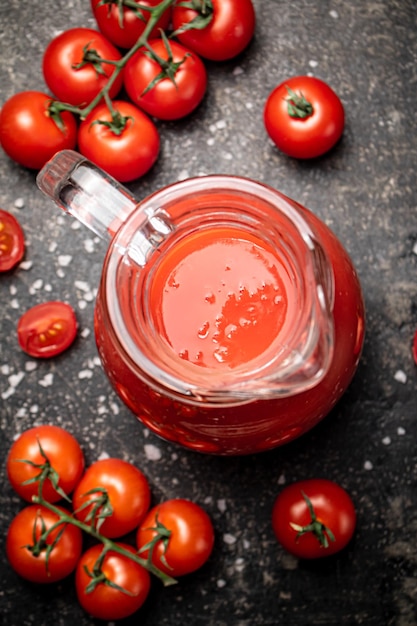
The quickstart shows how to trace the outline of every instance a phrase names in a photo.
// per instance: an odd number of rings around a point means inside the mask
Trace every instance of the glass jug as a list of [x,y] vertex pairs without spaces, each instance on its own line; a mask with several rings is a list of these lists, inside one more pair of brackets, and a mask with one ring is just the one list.
[[248,454],[270,449],[302,435],[326,416],[345,391],[357,367],[364,339],[364,307],[360,284],[348,254],[328,227],[308,210],[265,184],[235,176],[212,175],[185,180],[160,189],[139,203],[121,185],[75,151],[61,151],[43,169],[36,178],[40,189],[58,204],[109,243],[95,308],[95,337],[103,366],[116,392],[141,422],[157,435],[196,451],[224,455]]

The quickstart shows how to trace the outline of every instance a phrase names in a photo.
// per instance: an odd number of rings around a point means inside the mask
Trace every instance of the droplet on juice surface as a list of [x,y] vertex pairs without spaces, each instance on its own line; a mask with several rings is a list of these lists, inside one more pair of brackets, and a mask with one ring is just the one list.
[[220,346],[220,347],[215,350],[214,350],[213,354],[216,360],[220,363],[226,362],[229,354],[228,348],[224,346]]
[[208,336],[210,325],[208,321],[205,321],[199,329],[197,334],[200,339],[204,339]]
[[214,294],[211,292],[210,292],[206,294],[204,300],[209,303],[211,304],[215,303],[216,297],[215,299],[215,294]]
[[188,350],[184,349],[186,350],[181,350],[178,354],[179,357],[184,360],[189,360],[189,355]]

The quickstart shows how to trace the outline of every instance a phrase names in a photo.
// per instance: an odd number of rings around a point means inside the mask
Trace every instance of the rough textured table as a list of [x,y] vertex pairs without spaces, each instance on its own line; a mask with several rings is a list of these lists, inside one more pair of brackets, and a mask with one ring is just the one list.
[[[189,119],[176,123],[158,123],[162,139],[161,159],[146,177],[128,186],[138,198],[181,178],[204,173],[228,173],[249,176],[269,184],[309,207],[335,231],[350,253],[362,282],[367,308],[367,336],[359,369],[347,393],[324,422],[294,443],[257,456],[230,458],[203,456],[166,443],[145,430],[114,395],[98,360],[93,334],[93,308],[106,245],[58,211],[36,188],[34,174],[0,154],[0,206],[16,215],[24,229],[27,243],[25,262],[13,272],[0,276],[0,412],[2,461],[15,435],[34,424],[57,423],[69,429],[80,440],[88,462],[109,454],[135,462],[149,478],[155,502],[172,497],[189,497],[204,506],[214,521],[217,541],[211,560],[199,571],[168,590],[156,583],[141,613],[125,623],[150,625],[261,626],[325,625],[415,626],[417,622],[417,457],[416,453],[417,371],[411,356],[411,340],[417,325],[417,155],[415,132],[417,89],[417,6],[414,0],[332,0],[254,0],[257,13],[256,37],[247,52],[233,62],[209,65],[209,90],[203,103]],[[354,540],[341,555],[315,562],[301,562],[287,555],[275,541],[270,524],[272,503],[282,486],[298,479],[321,476],[338,481],[350,492],[357,508],[358,525]],[[327,81],[338,92],[346,108],[346,126],[342,142],[329,155],[311,162],[295,162],[277,151],[266,136],[262,119],[263,102],[272,88],[287,77],[308,72]],[[0,103],[19,90],[44,89],[40,61],[46,44],[58,32],[73,26],[94,26],[88,0],[35,0],[29,3],[11,0],[0,7]],[[5,626],[86,626],[95,623],[78,607],[71,578],[50,588],[38,588],[18,578],[5,561],[4,543],[7,526],[23,504],[8,485],[3,462],[0,467],[0,622]],[[75,307],[80,326],[79,337],[70,350],[54,360],[34,361],[18,348],[15,328],[19,315],[32,305],[52,298],[67,300]]]

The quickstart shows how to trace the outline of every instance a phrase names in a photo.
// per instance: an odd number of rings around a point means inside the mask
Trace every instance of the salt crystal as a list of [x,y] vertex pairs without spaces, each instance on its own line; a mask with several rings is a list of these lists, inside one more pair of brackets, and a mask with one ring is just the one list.
[[56,249],[58,244],[56,243],[58,242],[54,241],[50,243],[48,250],[53,253]]
[[24,207],[25,203],[23,198],[20,197],[16,199],[14,203],[14,207],[20,209]]
[[12,296],[17,294],[17,289],[15,285],[11,285],[9,289],[9,291]]
[[407,381],[407,376],[405,372],[401,370],[397,370],[394,375],[394,379],[398,382],[405,384]]
[[80,334],[83,338],[87,338],[90,334],[90,332],[91,332],[89,328],[84,328],[80,333]]
[[54,377],[53,373],[49,373],[45,375],[43,379],[39,380],[39,385],[40,385],[45,388],[51,386],[52,386]]
[[27,361],[25,364],[25,370],[28,372],[34,371],[37,367],[38,366],[37,362],[33,361]]
[[86,309],[87,305],[87,304],[86,300],[83,299],[78,301],[78,305],[80,309],[81,310],[82,310]]
[[229,533],[225,533],[223,536],[223,540],[226,544],[231,545],[233,545],[237,540],[235,536]]
[[4,375],[9,375],[10,373],[10,368],[9,364],[3,364],[0,368],[0,372]]
[[281,474],[278,479],[278,485],[284,485],[286,483],[286,479],[284,474]]
[[413,247],[412,251],[416,256],[417,254],[417,242],[416,242]]
[[152,444],[145,444],[144,447],[145,454],[148,460],[157,461],[161,459],[162,455],[162,453],[160,449],[156,446]]
[[225,120],[219,120],[215,123],[215,127],[219,130],[222,130],[226,128],[227,125]]
[[25,271],[29,270],[32,268],[33,262],[28,260],[29,261],[24,261],[19,264],[19,268]]
[[89,284],[85,281],[76,280],[74,283],[74,286],[78,289],[84,292],[89,292],[90,290],[90,288]]
[[371,461],[365,461],[364,465],[364,469],[367,470],[371,470],[373,469],[373,465]]
[[16,309],[20,308],[19,307],[19,301],[15,298],[11,300],[10,303],[11,308]]
[[4,392],[2,392],[1,397],[2,399],[6,400],[15,393],[15,389],[14,387],[10,387]]
[[71,262],[73,257],[70,255],[59,255],[58,258],[58,264],[62,267],[67,267]]
[[109,455],[106,451],[102,451],[100,455],[98,456],[98,460],[102,460],[110,458]]
[[329,14],[332,18],[337,19],[339,16],[337,11],[335,10],[330,10]]
[[315,60],[310,60],[308,63],[310,67],[314,68],[318,66],[318,62]]
[[217,502],[217,506],[220,512],[224,513],[225,512],[227,508],[227,504],[225,499],[218,499]]
[[390,445],[391,443],[391,438],[388,436],[387,436],[382,439],[382,443],[385,445]]
[[19,373],[9,376],[8,381],[11,387],[17,387],[23,379],[25,375],[24,372],[19,372]]
[[88,239],[84,241],[84,247],[87,253],[91,253],[94,252],[94,243],[92,239]]
[[78,373],[78,377],[80,380],[84,379],[88,379],[92,378],[93,374],[93,372],[92,371],[87,369],[88,370],[82,370]]
[[32,287],[34,290],[38,290],[42,288],[43,284],[43,280],[39,278],[32,283]]
[[397,430],[397,434],[400,436],[402,436],[406,434],[406,430],[402,427],[398,427]]
[[217,586],[218,588],[222,588],[226,586],[227,583],[226,582],[224,579],[218,579],[217,582]]
[[233,71],[233,75],[236,76],[243,74],[244,72],[243,68],[239,66],[236,66]]

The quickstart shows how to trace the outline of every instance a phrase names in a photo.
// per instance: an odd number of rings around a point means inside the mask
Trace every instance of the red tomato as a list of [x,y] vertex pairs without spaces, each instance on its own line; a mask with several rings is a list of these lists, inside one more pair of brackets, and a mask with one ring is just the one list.
[[[132,48],[142,34],[149,19],[150,15],[149,11],[141,8],[145,6],[154,7],[158,5],[161,0],[139,0],[140,7],[134,10],[121,3],[114,2],[110,3],[105,3],[100,0],[91,0],[91,7],[99,28],[102,33],[115,45],[119,47],[128,49]],[[165,30],[169,27],[171,10],[169,8],[163,13],[150,33],[149,37],[153,38],[159,35],[160,29]]]
[[413,342],[413,349],[412,347],[413,352],[413,356],[415,364],[417,365],[417,330],[415,331]]
[[10,213],[0,209],[0,272],[8,271],[17,265],[22,259],[24,255],[25,249],[24,235],[20,225],[16,218]]
[[18,342],[23,351],[31,356],[39,358],[49,358],[57,355],[66,350],[76,338],[78,326],[74,310],[69,304],[59,301],[50,301],[36,305],[25,312],[20,318],[17,326]]
[[312,559],[331,555],[343,549],[352,538],[356,524],[356,513],[352,500],[346,491],[334,482],[324,479],[310,479],[294,483],[283,489],[276,499],[273,507],[272,518],[272,526],[277,539],[287,551],[300,558]]
[[47,501],[52,503],[61,500],[62,496],[55,488],[51,479],[56,480],[58,487],[68,495],[72,492],[82,476],[84,469],[84,458],[82,450],[76,439],[67,431],[57,426],[51,425],[42,425],[26,430],[16,439],[10,448],[6,463],[8,478],[14,490],[24,499],[31,502],[32,496],[38,494],[38,481],[27,483],[43,472],[49,477],[43,484],[42,497]]
[[[166,544],[163,540],[157,541],[153,554],[152,562],[159,569],[174,578],[188,574],[200,568],[208,559],[212,551],[214,543],[214,531],[211,520],[207,513],[197,504],[185,499],[172,499],[154,507],[144,519],[137,533],[137,545],[140,550],[157,535],[155,528],[160,524],[171,533]],[[139,556],[146,558],[149,551],[145,549]]]
[[[160,119],[169,120],[179,119],[188,115],[199,105],[205,95],[207,84],[207,74],[204,64],[196,54],[174,41],[170,42],[171,55],[167,50],[165,43],[162,39],[155,39],[149,42],[152,51],[162,59],[169,61],[170,70],[166,70],[154,59],[150,58],[146,48],[139,49],[128,61],[124,70],[124,83],[127,92],[132,101],[152,116]],[[159,76],[164,72],[162,77],[144,94],[148,86]],[[173,74],[173,79],[167,75],[171,70]],[[179,64],[176,69],[174,64]]]
[[[95,503],[99,500],[95,520],[96,526],[100,515],[106,515],[106,509],[110,513],[99,526],[99,530],[102,535],[111,538],[120,537],[134,530],[140,523],[149,509],[151,496],[148,481],[142,472],[132,464],[117,458],[110,458],[97,461],[88,468],[75,490],[73,496],[73,507],[77,518],[90,523],[95,523],[87,518],[93,514],[96,507]],[[103,503],[103,495],[108,504]],[[88,507],[85,503],[91,503]]]
[[289,79],[277,86],[270,94],[267,99],[264,110],[264,121],[267,132],[278,148],[291,157],[302,159],[314,158],[322,155],[331,149],[338,141],[343,133],[344,125],[344,111],[342,103],[334,91],[324,82],[317,78],[306,76],[298,76]]
[[[60,524],[48,534],[45,545],[49,546],[59,537],[57,542],[50,552],[46,563],[46,548],[42,549],[37,557],[30,548],[40,537],[43,531],[50,529],[59,519],[58,515],[39,505],[30,505],[21,510],[13,519],[8,530],[6,542],[6,555],[13,569],[21,576],[30,581],[38,583],[53,583],[66,577],[74,570],[81,555],[82,547],[82,533],[80,529],[70,524],[65,525]],[[65,509],[58,507],[62,511],[68,513]]]
[[77,124],[74,116],[66,110],[59,115],[62,121],[61,127],[58,125],[50,108],[52,101],[51,96],[35,91],[27,91],[16,94],[6,101],[0,113],[0,142],[3,149],[10,158],[23,166],[34,169],[41,169],[46,162],[58,151],[65,149],[74,149],[76,142]]
[[[43,72],[46,84],[55,96],[61,101],[75,106],[88,105],[98,94],[106,84],[115,70],[114,64],[103,63],[96,59],[115,61],[121,60],[121,53],[100,32],[87,28],[73,28],[62,33],[53,39],[45,49],[43,60]],[[110,97],[114,98],[119,92],[122,86],[123,78],[120,72],[110,90]]]
[[[215,61],[221,61],[233,58],[242,52],[250,42],[254,34],[256,21],[254,8],[251,0],[200,0],[201,9],[189,8],[181,5],[187,4],[180,0],[176,0],[173,6],[172,21],[174,32],[181,43],[198,53],[202,57]],[[192,24],[194,19],[196,24],[208,24],[203,28],[187,29],[181,32],[182,26]],[[195,1],[194,5],[198,6],[199,3]]]
[[159,134],[153,121],[142,111],[130,103],[122,101],[113,101],[113,107],[125,120],[125,128],[117,135],[110,126],[96,122],[99,120],[110,123],[112,120],[112,116],[106,104],[100,105],[94,109],[80,125],[78,136],[79,151],[87,158],[103,169],[120,182],[126,182],[134,180],[145,174],[155,163],[159,154],[160,142]]
[[[86,590],[93,580],[86,571],[92,572],[102,552],[102,545],[95,545],[83,554],[77,566],[75,579],[77,595],[79,601],[84,610],[88,612],[92,617],[108,621],[120,619],[130,616],[142,606],[148,595],[151,583],[148,571],[128,557],[120,554],[114,550],[110,550],[106,555],[101,566],[101,571],[104,575],[105,579],[127,591],[127,593],[105,582],[98,583],[91,591]],[[134,554],[135,550],[131,546],[124,544],[115,544]]]

